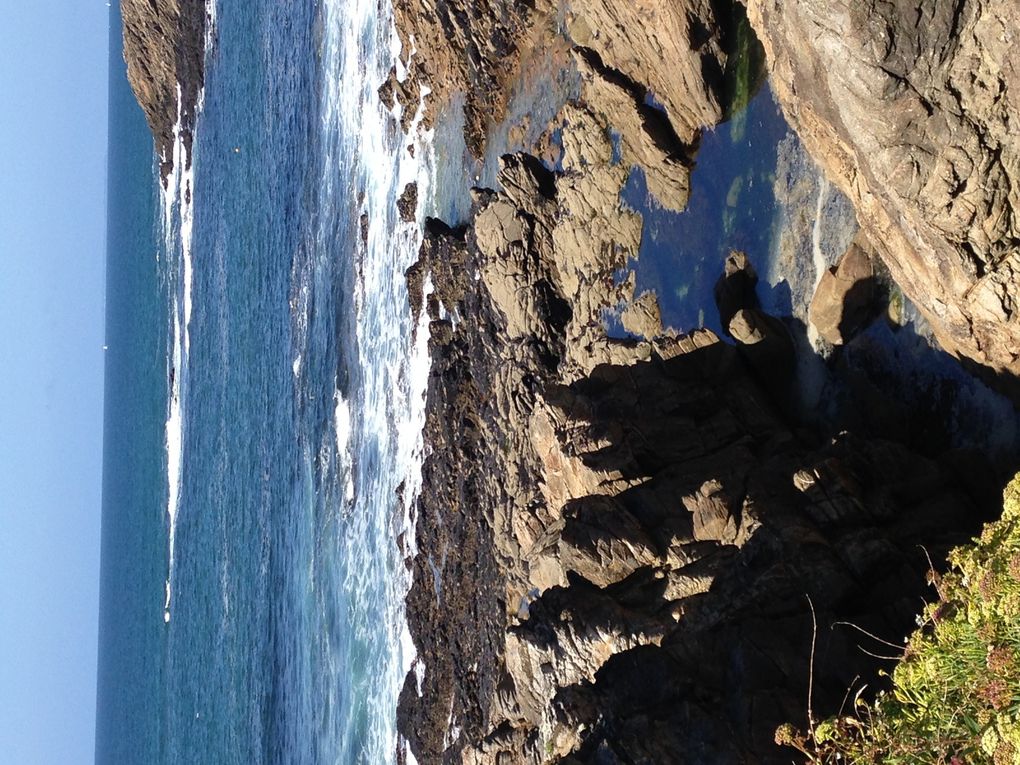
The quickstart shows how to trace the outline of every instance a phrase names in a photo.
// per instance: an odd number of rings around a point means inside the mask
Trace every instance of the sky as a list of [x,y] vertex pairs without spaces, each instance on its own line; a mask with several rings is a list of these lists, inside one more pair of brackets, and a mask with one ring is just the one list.
[[4,3],[0,40],[0,392],[0,759],[20,765],[70,765],[93,762],[100,547],[105,263],[108,39],[109,9],[105,0],[37,0]]

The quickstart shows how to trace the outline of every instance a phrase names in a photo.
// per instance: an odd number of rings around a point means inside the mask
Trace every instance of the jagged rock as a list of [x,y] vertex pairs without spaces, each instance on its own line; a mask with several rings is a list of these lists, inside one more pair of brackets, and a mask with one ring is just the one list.
[[418,188],[416,182],[410,182],[404,188],[397,201],[397,208],[401,220],[405,222],[414,222],[416,218],[418,201]]
[[771,333],[772,328],[769,322],[769,317],[758,309],[741,309],[733,316],[728,325],[729,334],[739,343],[746,346],[759,344],[765,341]]
[[621,319],[624,329],[631,334],[651,340],[662,334],[661,314],[657,296],[652,292],[645,292],[626,306],[621,315]]
[[[413,50],[417,71],[415,77],[427,81],[434,94],[426,110],[426,123],[430,125],[437,104],[447,104],[455,91],[465,94],[465,138],[469,149],[476,156],[482,156],[488,127],[504,117],[511,84],[520,69],[520,47],[529,45],[528,37],[535,31],[530,24],[535,3],[517,3],[512,0],[438,0],[426,3],[419,0],[394,0],[394,15],[402,43],[402,53],[405,63],[410,63]],[[545,33],[546,25],[539,25],[537,29]]]
[[[564,166],[614,161],[626,169],[636,165],[644,169],[649,192],[664,207],[678,211],[686,208],[689,194],[690,146],[677,137],[665,115],[645,103],[641,89],[635,90],[635,85],[621,80],[603,66],[594,52],[583,48],[575,57],[582,81],[582,100],[565,108],[561,117],[574,128],[567,132],[567,140],[573,144],[588,132],[577,128],[585,117],[577,113],[582,110],[598,125],[599,135],[597,142],[600,156],[594,156],[566,143]],[[605,137],[611,130],[616,139],[619,157],[614,157],[612,147]]]
[[[724,117],[723,76],[727,60],[728,4],[704,0],[682,0],[678,2],[611,3],[606,0],[581,0],[572,3],[565,17],[559,3],[543,0],[517,4],[508,0],[439,0],[433,3],[397,0],[394,11],[406,61],[413,57],[434,93],[427,120],[438,104],[447,104],[454,93],[465,94],[465,140],[475,157],[482,157],[489,128],[504,118],[508,102],[526,61],[554,49],[573,47],[583,60],[582,68],[594,68],[602,82],[610,84],[631,106],[609,114],[613,119],[638,120],[641,130],[620,130],[636,146],[652,144],[678,162],[689,153],[703,127],[715,125]],[[665,172],[655,179],[664,205],[683,207],[673,183]],[[381,95],[388,104],[394,87],[385,85]]]
[[[123,48],[128,80],[143,111],[154,138],[156,155],[160,160],[160,171],[164,185],[173,167],[173,147],[176,139],[175,128],[179,117],[186,164],[190,165],[197,98],[204,81],[205,36],[207,20],[205,0],[165,0],[158,3],[145,0],[123,0],[120,7],[123,23]],[[180,90],[180,100],[178,104],[178,86]]]
[[897,283],[926,316],[943,348],[988,368],[1005,388],[1017,394],[1016,376],[1020,373],[1020,320],[1016,300],[1020,283],[1020,135],[1012,125],[1020,108],[1020,59],[1017,55],[1016,30],[1020,28],[1020,5],[1010,0],[961,0],[951,3],[806,0],[748,0],[748,15],[767,51],[774,90],[787,117],[825,173],[853,201],[859,220]]
[[877,314],[881,307],[878,300],[881,292],[876,276],[874,264],[866,243],[861,241],[863,237],[859,234],[836,266],[832,267],[823,274],[816,289],[809,308],[809,316],[811,323],[822,338],[832,345],[840,345],[848,341]]
[[[763,313],[755,297],[756,274],[745,257],[733,253],[716,291],[723,323],[739,342],[731,346],[708,331],[614,342],[605,336],[603,315],[634,298],[634,280],[615,277],[641,246],[642,216],[619,204],[631,157],[661,171],[661,196],[676,201],[690,179],[680,148],[704,120],[722,112],[716,101],[670,104],[652,80],[701,69],[700,100],[721,61],[713,28],[697,25],[726,3],[613,6],[593,0],[574,4],[574,33],[581,37],[580,18],[629,19],[631,26],[587,27],[591,37],[577,53],[582,95],[560,111],[561,151],[547,167],[529,154],[503,157],[497,190],[476,189],[465,229],[429,222],[419,264],[408,272],[414,310],[430,314],[432,370],[426,405],[426,457],[418,503],[413,585],[406,601],[409,628],[425,670],[420,683],[409,673],[400,702],[399,728],[421,763],[667,762],[724,763],[787,761],[772,742],[776,723],[804,718],[812,604],[821,626],[848,619],[877,634],[896,635],[911,623],[928,563],[916,544],[925,543],[934,557],[969,532],[969,520],[981,503],[958,468],[847,434],[819,444],[795,432],[777,407],[790,387],[792,344],[785,324]],[[517,64],[512,55],[501,73],[490,68],[491,41],[506,7],[484,3],[471,10],[452,2],[420,6],[415,23],[445,22],[454,53],[438,53],[416,33],[423,61],[471,50],[450,81],[507,84]],[[814,674],[815,714],[836,710],[854,676],[874,669],[852,634],[822,628]],[[502,40],[516,46],[529,39],[525,30],[547,9],[541,2],[511,18]],[[644,71],[653,50],[682,44],[676,70]],[[670,142],[636,103],[648,98],[664,105]],[[614,147],[613,114],[629,126]],[[677,42],[661,28],[694,34]],[[625,47],[652,46],[628,59]],[[430,275],[435,293],[419,296]],[[484,118],[467,127],[476,138]]]
[[730,322],[739,311],[746,308],[757,308],[758,302],[755,290],[758,282],[758,276],[746,253],[735,251],[729,254],[724,262],[724,271],[715,285],[714,292],[715,301],[720,315],[720,325],[729,333]]
[[[478,191],[468,228],[456,231],[431,221],[413,283],[430,271],[439,293],[430,314],[457,313],[458,322],[433,321],[426,435],[432,450],[425,461],[408,621],[425,670],[419,697],[414,672],[408,676],[400,704],[399,724],[419,762],[459,761],[473,763],[602,762],[613,756],[699,763],[781,762],[771,736],[776,724],[803,716],[810,618],[807,592],[824,624],[847,618],[882,634],[896,634],[910,622],[927,563],[916,542],[942,550],[958,538],[976,502],[955,473],[897,447],[845,437],[816,449],[793,436],[758,378],[781,378],[774,365],[755,366],[749,352],[769,345],[771,318],[750,307],[737,310],[731,325],[753,313],[766,334],[752,345],[729,346],[707,331],[645,343],[580,343],[594,332],[576,321],[616,303],[615,255],[581,246],[581,230],[601,208],[582,189],[578,172],[552,173],[525,156],[504,158],[500,192]],[[852,636],[825,629],[815,673],[817,711],[836,708],[854,675],[868,670]],[[754,273],[747,261],[734,257],[729,276]],[[593,163],[594,182],[615,177]],[[606,222],[605,232],[626,230],[619,220]],[[613,347],[614,361],[595,361]]]
[[[401,108],[400,122],[402,131],[407,133],[416,114],[422,97],[421,84],[416,64],[412,60],[408,72],[406,72],[403,80],[398,79],[396,67],[391,68],[388,77],[378,89],[378,95],[383,105],[391,111],[398,104]],[[409,147],[413,156],[413,147]]]
[[[658,116],[665,117],[672,138],[690,147],[702,127],[716,125],[723,117],[722,78],[726,57],[723,47],[723,28],[727,20],[718,18],[715,11],[722,6],[709,0],[682,0],[678,2],[614,2],[610,0],[576,0],[571,3],[567,29],[574,44],[590,52],[588,59],[627,91],[644,107],[642,114],[651,124],[655,121],[653,101],[661,106]],[[644,131],[627,131],[630,137],[636,137]]]

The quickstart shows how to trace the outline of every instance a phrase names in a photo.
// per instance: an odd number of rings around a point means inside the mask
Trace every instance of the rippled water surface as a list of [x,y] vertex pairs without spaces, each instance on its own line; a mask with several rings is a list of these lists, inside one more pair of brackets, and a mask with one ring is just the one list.
[[[209,47],[206,84],[190,171],[180,161],[166,191],[159,193],[149,140],[113,64],[119,95],[112,116],[132,143],[132,166],[122,168],[124,199],[111,205],[111,223],[134,228],[110,241],[111,351],[106,445],[100,709],[97,762],[145,763],[382,763],[396,758],[395,700],[411,657],[402,610],[406,571],[395,539],[408,526],[420,452],[424,347],[413,342],[403,274],[418,249],[418,226],[398,222],[394,201],[406,182],[418,180],[421,197],[430,198],[430,147],[425,142],[411,158],[392,116],[383,112],[375,92],[393,63],[395,42],[388,11],[375,2],[344,0],[288,4],[218,0]],[[117,404],[122,389],[143,400],[131,408]],[[360,238],[361,215],[369,221],[367,239]]]

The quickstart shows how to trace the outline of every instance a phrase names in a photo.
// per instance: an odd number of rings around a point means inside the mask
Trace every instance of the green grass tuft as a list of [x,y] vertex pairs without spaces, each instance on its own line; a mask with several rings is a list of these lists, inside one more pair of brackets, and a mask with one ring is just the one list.
[[903,656],[892,674],[892,691],[881,693],[872,704],[858,699],[852,713],[827,720],[805,733],[785,724],[776,731],[776,743],[800,750],[809,762],[827,765],[837,763],[899,765],[1020,765],[1020,475],[1005,490],[1003,515],[999,521],[987,525],[979,538],[949,554],[950,571],[943,576],[930,575],[939,597],[918,617],[919,629],[908,639]]

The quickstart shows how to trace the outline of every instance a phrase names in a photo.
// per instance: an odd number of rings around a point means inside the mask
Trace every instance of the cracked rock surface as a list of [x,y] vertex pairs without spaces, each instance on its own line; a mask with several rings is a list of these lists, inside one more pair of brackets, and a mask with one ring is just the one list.
[[872,0],[748,0],[749,17],[766,49],[774,90],[788,119],[825,172],[854,203],[859,219],[899,286],[928,318],[942,347],[989,370],[1017,398],[1016,374],[1020,373],[1020,315],[1016,299],[1020,291],[1020,112],[1020,5],[1010,0],[955,0],[944,2],[882,2]]
[[[127,65],[128,80],[143,111],[154,139],[156,153],[160,160],[161,174],[164,184],[173,167],[173,147],[176,139],[175,128],[179,113],[186,160],[190,164],[192,135],[195,121],[197,99],[204,80],[204,49],[207,18],[204,0],[162,0],[158,3],[147,0],[122,0],[124,58]],[[178,104],[178,86],[181,90]]]
[[[619,254],[634,246],[624,210],[593,208],[591,186],[615,182],[609,166],[551,172],[527,154],[504,157],[500,192],[476,189],[470,224],[457,230],[434,220],[408,281],[429,318],[432,362],[425,438],[430,445],[417,510],[417,549],[406,613],[420,664],[407,675],[398,710],[399,727],[419,763],[787,763],[772,741],[776,724],[804,718],[812,603],[820,624],[849,620],[879,635],[908,631],[928,564],[918,542],[936,557],[962,537],[993,498],[981,495],[982,462],[959,454],[926,459],[892,443],[845,436],[820,444],[794,432],[749,367],[742,349],[724,343],[707,331],[630,341],[609,341],[594,317],[619,299],[612,278]],[[853,632],[827,629],[819,633],[819,656],[814,669],[816,714],[835,710],[854,676],[875,671]],[[420,294],[425,272],[439,288],[429,296]],[[593,229],[592,209],[611,222]]]

